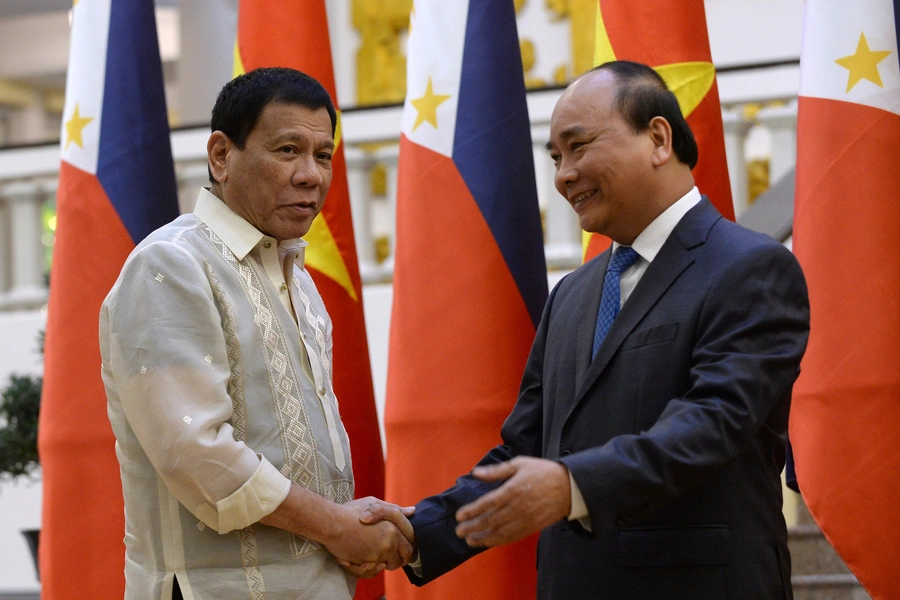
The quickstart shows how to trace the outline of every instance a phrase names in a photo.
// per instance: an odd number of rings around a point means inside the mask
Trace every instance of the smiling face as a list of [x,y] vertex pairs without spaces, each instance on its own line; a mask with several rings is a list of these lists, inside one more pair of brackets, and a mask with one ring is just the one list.
[[243,149],[239,149],[222,131],[213,131],[208,144],[210,169],[216,181],[212,189],[232,210],[262,232],[280,241],[301,237],[307,233],[314,219],[322,209],[332,178],[332,159],[334,148],[330,116],[325,108],[312,109],[298,104],[272,103],[264,108]]
[[577,214],[583,230],[605,235],[620,243],[629,244],[661,212],[656,205],[656,169],[659,165],[658,144],[652,128],[636,133],[614,107],[617,85],[614,74],[603,70],[589,73],[571,85],[558,102],[551,117],[550,140],[547,147],[556,167],[555,184],[560,194],[566,198]]

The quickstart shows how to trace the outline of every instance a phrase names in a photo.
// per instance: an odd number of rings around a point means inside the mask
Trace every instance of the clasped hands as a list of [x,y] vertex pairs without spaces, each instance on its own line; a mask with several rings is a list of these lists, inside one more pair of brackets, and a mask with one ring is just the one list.
[[[502,485],[458,510],[456,534],[471,547],[489,547],[518,541],[566,517],[571,509],[571,494],[568,471],[562,464],[549,460],[530,457],[516,457],[509,461],[492,465],[476,467],[471,474],[476,478],[488,482],[503,481]],[[360,522],[369,526],[389,527],[402,534],[402,540],[395,536],[397,555],[385,560],[360,562],[338,558],[338,562],[347,570],[360,577],[373,576],[384,568],[395,569],[408,563],[416,548],[415,534],[407,518],[413,514],[414,507],[402,507],[372,498],[358,501]]]
[[340,507],[348,512],[346,526],[336,540],[325,545],[345,570],[357,577],[364,578],[373,577],[384,569],[393,570],[406,565],[414,554],[415,534],[408,519],[414,512],[416,507],[401,507],[373,497],[368,497],[345,503]]

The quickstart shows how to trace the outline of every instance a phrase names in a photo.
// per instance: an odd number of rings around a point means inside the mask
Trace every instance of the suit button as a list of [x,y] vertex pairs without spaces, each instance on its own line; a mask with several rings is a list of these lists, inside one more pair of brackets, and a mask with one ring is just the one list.
[[563,450],[561,453],[561,457],[565,457],[570,455],[572,454],[571,451],[567,450]]

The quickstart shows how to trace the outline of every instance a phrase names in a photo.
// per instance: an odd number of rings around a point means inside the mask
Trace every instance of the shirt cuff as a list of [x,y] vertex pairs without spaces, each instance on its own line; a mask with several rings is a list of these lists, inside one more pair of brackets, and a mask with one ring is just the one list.
[[249,526],[272,513],[286,499],[291,487],[291,481],[285,477],[262,455],[257,455],[260,460],[259,466],[250,479],[231,495],[217,502],[218,526],[217,531],[222,534]]
[[416,551],[415,556],[415,560],[411,561],[408,565],[412,570],[415,575],[420,578],[422,577],[422,562],[420,553]]
[[590,516],[582,494],[579,489],[570,471],[569,476],[571,500],[571,509],[567,518],[569,520],[578,520]]

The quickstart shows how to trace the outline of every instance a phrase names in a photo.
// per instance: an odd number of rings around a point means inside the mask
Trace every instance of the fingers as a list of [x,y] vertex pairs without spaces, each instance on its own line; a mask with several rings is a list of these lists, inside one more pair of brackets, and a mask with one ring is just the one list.
[[512,486],[505,484],[500,487],[486,494],[472,503],[465,505],[458,510],[456,514],[457,521],[461,523],[472,520],[488,512],[496,510],[504,506],[510,501],[512,494]]
[[478,466],[473,469],[472,473],[475,478],[484,481],[499,481],[507,479],[511,477],[516,473],[517,469],[516,463],[517,458],[510,461],[484,466]]
[[470,547],[486,547],[499,543],[491,536],[496,532],[504,527],[515,518],[515,513],[509,509],[509,495],[506,490],[498,489],[476,501],[461,508],[457,513],[458,524],[455,532],[460,538],[464,538]]
[[338,560],[339,565],[346,571],[357,578],[367,579],[375,576],[387,567],[386,563],[376,563],[372,562],[360,564],[353,564],[347,561],[342,560]]
[[458,523],[455,533],[472,547],[487,547],[516,541],[542,529],[565,517],[570,509],[570,488],[568,472],[564,466],[553,461],[526,457],[519,457],[480,474],[482,479],[512,474],[496,489],[477,500],[459,509],[456,515]]
[[396,527],[410,544],[414,544],[415,540],[415,532],[407,517],[412,516],[415,511],[415,507],[402,507],[382,501],[378,501],[369,504],[365,511],[360,514],[360,521],[367,524],[373,524],[382,521],[388,521]]
[[[388,568],[391,570],[404,566],[409,562],[414,552],[414,549],[411,540],[403,532],[398,529],[401,533],[400,538],[397,542],[397,561],[388,561]],[[413,531],[410,526],[410,531]]]
[[365,523],[371,524],[383,520],[388,520],[392,522],[396,525],[401,521],[411,516],[415,513],[415,506],[402,507],[377,499],[373,498],[366,504],[366,508],[360,514],[360,520]]

